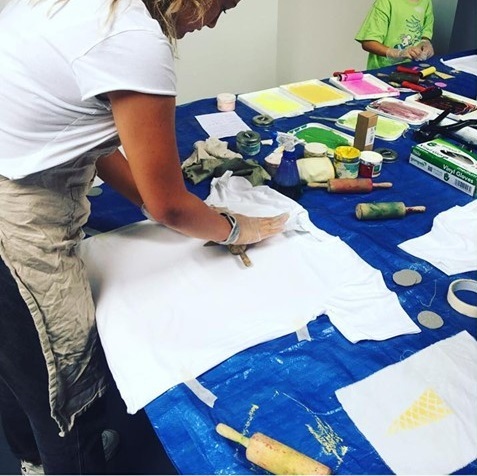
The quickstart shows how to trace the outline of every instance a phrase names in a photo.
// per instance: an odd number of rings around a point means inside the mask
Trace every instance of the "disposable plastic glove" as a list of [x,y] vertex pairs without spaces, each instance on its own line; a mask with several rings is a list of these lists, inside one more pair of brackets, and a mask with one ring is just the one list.
[[389,48],[386,52],[386,57],[390,60],[397,63],[397,62],[401,62],[405,60],[406,59],[411,59],[410,50],[410,48],[401,49],[393,48]]
[[285,224],[289,217],[288,212],[274,217],[251,217],[238,214],[234,214],[234,216],[237,220],[240,230],[239,236],[238,237],[234,244],[250,244],[258,242],[270,237],[283,231],[285,227]]
[[274,217],[251,217],[239,214],[234,214],[226,213],[237,222],[234,226],[228,239],[220,244],[232,245],[245,245],[259,242],[283,231],[289,216],[288,212]]
[[415,46],[417,55],[415,59],[419,61],[421,61],[426,60],[434,55],[434,50],[431,42],[427,39],[424,39]]

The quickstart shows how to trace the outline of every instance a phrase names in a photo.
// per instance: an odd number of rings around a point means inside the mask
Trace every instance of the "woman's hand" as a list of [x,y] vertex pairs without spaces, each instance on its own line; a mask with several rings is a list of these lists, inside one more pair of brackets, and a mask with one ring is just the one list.
[[228,238],[220,244],[235,245],[244,245],[256,243],[270,237],[283,231],[289,216],[287,213],[272,217],[253,217],[237,214],[221,213],[228,217],[229,221],[233,221],[232,228]]

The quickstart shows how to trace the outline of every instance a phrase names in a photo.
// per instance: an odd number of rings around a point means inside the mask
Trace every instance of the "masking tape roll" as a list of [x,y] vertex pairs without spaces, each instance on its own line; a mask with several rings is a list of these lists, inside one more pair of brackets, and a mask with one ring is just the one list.
[[447,295],[447,299],[449,304],[453,309],[462,314],[468,317],[477,318],[477,306],[469,304],[463,301],[456,296],[455,291],[469,291],[477,294],[477,281],[469,279],[460,279],[452,282],[449,286]]

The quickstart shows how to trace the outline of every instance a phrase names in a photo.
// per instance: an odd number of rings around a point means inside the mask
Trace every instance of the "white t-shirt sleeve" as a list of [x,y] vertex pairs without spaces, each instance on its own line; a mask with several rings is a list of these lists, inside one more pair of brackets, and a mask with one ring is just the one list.
[[110,91],[127,90],[143,93],[176,96],[176,78],[174,70],[174,59],[171,45],[165,36],[146,30],[129,30],[107,37],[73,62],[72,66],[83,101]]

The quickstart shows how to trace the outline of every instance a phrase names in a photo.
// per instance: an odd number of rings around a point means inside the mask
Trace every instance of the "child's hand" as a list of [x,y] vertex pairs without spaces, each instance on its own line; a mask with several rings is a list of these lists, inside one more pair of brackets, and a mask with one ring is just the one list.
[[421,61],[426,60],[432,56],[433,56],[434,52],[431,42],[426,39],[424,39],[415,46],[409,48],[410,57],[414,60]]
[[401,62],[406,59],[414,59],[412,56],[411,51],[412,49],[413,48],[409,47],[404,49],[390,48],[386,51],[386,57],[392,61],[395,62]]
[[419,46],[421,51],[421,55],[419,59],[420,60],[426,60],[434,55],[434,50],[431,42],[427,39],[423,39],[417,46]]

